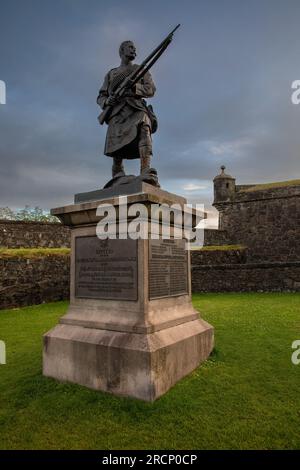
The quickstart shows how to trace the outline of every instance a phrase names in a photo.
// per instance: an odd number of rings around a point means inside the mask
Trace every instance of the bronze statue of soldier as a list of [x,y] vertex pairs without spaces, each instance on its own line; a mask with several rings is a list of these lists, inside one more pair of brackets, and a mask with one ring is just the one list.
[[120,67],[110,70],[106,76],[97,100],[98,104],[104,109],[106,105],[112,106],[113,108],[108,121],[108,126],[104,154],[113,158],[112,175],[114,177],[125,175],[123,164],[123,159],[133,159],[140,158],[140,171],[141,175],[149,172],[152,153],[152,140],[151,135],[153,131],[152,123],[153,119],[144,98],[152,97],[155,93],[156,89],[149,70],[143,78],[130,89],[125,92],[121,99],[118,100],[113,94],[113,83],[118,80],[118,75],[128,76],[138,68],[138,65],[132,63],[136,56],[136,49],[132,41],[124,41],[120,46],[119,52],[121,59]]
[[145,98],[150,98],[154,96],[156,89],[149,70],[162,54],[171,42],[174,33],[180,25],[177,25],[174,29],[150,55],[139,65],[132,63],[136,57],[136,49],[133,41],[125,41],[120,45],[119,52],[121,63],[119,67],[111,69],[106,75],[98,96],[97,102],[103,110],[98,119],[101,125],[105,122],[108,126],[104,151],[105,155],[113,158],[112,175],[113,179],[105,186],[115,184],[115,180],[126,182],[132,177],[125,177],[123,159],[140,159],[140,179],[155,185],[159,186],[156,169],[150,167],[152,152],[152,134],[157,130],[157,119],[151,106],[146,103]]

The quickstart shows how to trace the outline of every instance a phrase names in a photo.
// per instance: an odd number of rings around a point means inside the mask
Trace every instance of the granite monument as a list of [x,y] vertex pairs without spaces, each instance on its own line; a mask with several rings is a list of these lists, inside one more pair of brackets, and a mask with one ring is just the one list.
[[[190,254],[186,247],[187,232],[182,215],[189,211],[184,198],[160,189],[156,171],[149,166],[152,150],[151,134],[155,131],[157,121],[152,110],[143,99],[154,95],[155,89],[149,70],[172,40],[173,31],[140,66],[131,63],[136,53],[134,44],[128,40],[120,45],[121,66],[107,73],[97,101],[103,109],[98,121],[108,124],[105,154],[113,159],[112,179],[101,189],[75,195],[74,204],[52,210],[52,214],[60,218],[63,224],[71,227],[71,289],[69,309],[54,328],[44,335],[43,373],[47,376],[84,385],[91,388],[150,401],[155,400],[207,358],[213,349],[213,327],[200,318],[191,301],[191,283]],[[139,158],[141,162],[140,175],[125,175],[123,159]],[[161,215],[153,221],[154,207],[164,210],[170,208],[168,224]],[[190,209],[191,229],[196,225],[196,212]],[[169,225],[169,237],[164,236],[165,225]],[[137,234],[133,227],[140,227]]]

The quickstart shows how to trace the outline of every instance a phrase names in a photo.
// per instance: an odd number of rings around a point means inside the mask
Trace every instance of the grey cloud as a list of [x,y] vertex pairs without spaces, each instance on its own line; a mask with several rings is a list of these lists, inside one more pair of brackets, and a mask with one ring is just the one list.
[[[172,2],[174,11],[170,11],[171,2],[159,3],[154,2],[150,11],[147,3],[135,2],[124,4],[116,0],[109,3],[90,1],[90,11],[84,1],[36,2],[28,0],[26,9],[19,2],[19,16],[13,18],[12,9],[5,12],[0,44],[2,66],[0,78],[7,80],[8,104],[0,107],[0,206],[7,205],[18,207],[28,204],[49,207],[70,202],[74,193],[103,186],[110,176],[111,160],[103,156],[105,128],[100,128],[96,119],[99,110],[95,102],[98,89],[107,70],[118,64],[117,46],[123,39],[132,38],[137,44],[141,59],[180,17],[183,24],[169,49],[152,71],[157,84],[157,93],[152,102],[159,118],[159,131],[154,136],[154,153],[153,164],[159,171],[161,183],[166,189],[184,193],[182,181],[195,183],[212,180],[223,162],[240,183],[288,179],[300,176],[298,153],[300,141],[298,129],[300,108],[290,103],[290,84],[298,77],[298,30],[299,2],[290,1],[288,7],[277,1],[251,2],[251,7],[243,2],[194,2],[188,10],[183,3]],[[193,201],[200,199],[209,204],[212,199],[212,185],[205,191],[185,194]],[[129,172],[137,171],[138,163],[126,163]]]

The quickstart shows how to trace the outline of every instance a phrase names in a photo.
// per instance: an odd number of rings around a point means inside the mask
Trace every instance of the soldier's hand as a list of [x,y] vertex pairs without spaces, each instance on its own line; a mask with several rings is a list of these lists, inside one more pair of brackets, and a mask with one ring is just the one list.
[[129,78],[126,80],[126,85],[128,89],[131,89],[133,86],[135,81],[133,79]]
[[106,105],[111,106],[115,105],[117,102],[118,101],[116,97],[112,95],[110,95],[107,99],[105,103]]

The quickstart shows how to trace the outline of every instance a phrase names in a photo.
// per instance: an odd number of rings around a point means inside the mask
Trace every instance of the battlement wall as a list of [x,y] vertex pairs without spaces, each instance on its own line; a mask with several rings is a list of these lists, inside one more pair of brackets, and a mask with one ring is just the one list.
[[278,183],[267,185],[246,185],[236,186],[236,190],[232,200],[214,204],[219,211],[219,228],[227,233],[227,243],[245,244],[251,251],[253,261],[291,261],[300,260],[300,184],[293,184],[282,186]]

